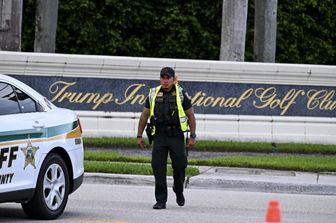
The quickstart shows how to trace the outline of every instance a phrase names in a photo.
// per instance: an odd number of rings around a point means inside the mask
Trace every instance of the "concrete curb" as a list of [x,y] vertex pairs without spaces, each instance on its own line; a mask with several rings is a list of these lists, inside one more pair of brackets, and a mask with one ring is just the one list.
[[[239,168],[215,167],[199,167],[200,175],[199,175],[186,179],[186,188],[196,188],[219,189],[238,191],[265,192],[276,193],[303,194],[326,195],[336,195],[336,173],[312,173],[288,171],[279,171],[259,169]],[[121,184],[124,185],[137,185],[154,186],[154,176],[119,174],[95,173],[84,173],[84,182],[89,183]],[[173,183],[173,178],[168,175],[167,180],[168,187],[172,187]]]
[[187,188],[202,188],[223,189],[237,191],[263,192],[276,193],[302,194],[327,195],[336,195],[336,186],[329,185],[311,184],[303,184],[285,183],[261,181],[252,181],[244,180],[236,179],[238,180],[222,179],[213,179],[198,177],[200,178],[190,178]]

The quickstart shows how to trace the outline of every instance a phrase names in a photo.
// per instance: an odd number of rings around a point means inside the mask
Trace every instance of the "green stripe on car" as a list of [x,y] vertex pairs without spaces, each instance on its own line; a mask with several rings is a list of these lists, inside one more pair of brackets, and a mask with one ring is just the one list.
[[71,131],[77,127],[78,125],[77,121],[72,122],[74,123],[70,123],[57,126],[43,129],[34,128],[30,129],[16,131],[12,131],[0,132],[0,142],[4,142],[27,139],[29,137],[30,139],[47,138],[53,137],[59,135],[70,132]]

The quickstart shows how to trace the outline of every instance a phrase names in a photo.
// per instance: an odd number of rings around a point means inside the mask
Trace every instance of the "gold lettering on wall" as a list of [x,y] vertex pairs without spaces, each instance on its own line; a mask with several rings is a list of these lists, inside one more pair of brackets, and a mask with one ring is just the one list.
[[144,95],[137,95],[137,94],[142,87],[146,85],[144,84],[132,84],[134,85],[130,85],[125,91],[124,95],[124,99],[122,100],[116,99],[115,102],[116,104],[121,105],[122,105],[129,102],[130,104],[134,104],[137,102],[140,104],[144,103],[146,96]]
[[[219,109],[230,108],[241,108],[249,99],[254,108],[259,110],[263,109],[280,110],[280,115],[282,116],[287,114],[290,109],[300,102],[301,107],[304,99],[308,111],[316,110],[327,111],[336,111],[336,90],[316,89],[311,89],[307,90],[291,88],[285,92],[283,90],[279,91],[275,86],[269,86],[271,87],[248,88],[242,93],[232,92],[237,95],[230,95],[230,97],[222,95],[217,96],[207,94],[206,91],[201,90],[196,92],[190,101],[195,107],[206,108],[215,108]],[[90,104],[92,110],[96,110],[102,105],[114,102],[114,105],[142,105],[146,102],[147,95],[141,93],[146,85],[145,84],[137,83],[127,86],[124,92],[118,92],[118,95],[123,95],[118,98],[116,98],[114,93],[110,92],[99,93],[95,92],[75,92],[72,88],[78,83],[76,82],[56,81],[49,86],[49,91],[52,95],[51,101],[59,103],[66,102],[74,104]]]
[[276,93],[276,88],[274,87],[270,87],[268,88],[257,88],[255,91],[255,96],[260,100],[255,100],[254,99],[253,104],[255,107],[260,109],[269,107],[270,109],[274,109],[279,108],[283,111],[279,114],[281,115],[285,115],[285,114],[292,105],[296,103],[296,101],[297,97],[301,95],[305,95],[305,91],[303,90],[290,89],[285,95],[284,97],[278,99],[278,95]]
[[237,106],[238,108],[241,107],[242,102],[247,99],[251,96],[253,92],[253,88],[249,88],[251,89],[246,90],[239,98],[237,102]]
[[71,86],[75,85],[77,83],[75,82],[68,82],[62,81],[58,81],[54,83],[49,87],[49,92],[52,94],[56,94],[51,100],[51,102],[57,101],[58,102],[62,102],[63,100],[66,96],[62,96],[65,90]]
[[237,108],[241,107],[242,102],[250,97],[253,92],[253,91],[252,87],[241,94],[239,98],[235,97],[231,97],[227,98],[223,97],[217,97],[207,96],[205,92],[200,91],[196,93],[194,97],[192,98],[191,102],[194,106],[203,107],[214,107],[219,106],[217,107],[232,108]]
[[113,101],[113,94],[111,93],[100,94],[98,93],[93,93],[87,92],[89,93],[77,92],[66,92],[67,89],[71,86],[75,85],[77,83],[75,82],[56,81],[58,82],[53,83],[49,88],[49,92],[55,95],[54,96],[51,100],[51,103],[55,101],[60,103],[61,102],[65,100],[69,101],[71,103],[80,103],[78,104],[86,103],[88,104],[93,103],[94,105],[91,110],[95,110],[102,104],[106,104],[112,101]]
[[312,110],[316,109],[317,108],[321,110],[331,110],[331,111],[336,109],[336,101],[334,100],[333,99],[335,95],[335,90],[328,91],[326,90],[320,90],[312,89],[308,91],[307,96],[308,96],[307,109]]

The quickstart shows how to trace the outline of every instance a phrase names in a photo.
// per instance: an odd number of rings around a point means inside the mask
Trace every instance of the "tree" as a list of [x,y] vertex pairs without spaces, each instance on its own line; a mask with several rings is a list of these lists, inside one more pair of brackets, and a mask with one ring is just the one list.
[[55,52],[56,32],[57,25],[58,7],[58,0],[36,0],[36,14],[35,29],[35,33],[34,52],[48,52],[53,53]]
[[255,0],[255,10],[254,29],[255,27],[254,34],[254,61],[265,62],[275,62],[276,44],[277,20],[277,0]]
[[248,0],[223,0],[222,17],[222,28],[221,39],[220,56],[220,60],[235,61],[244,61],[245,41],[246,32],[247,14]]
[[22,10],[23,0],[0,0],[0,50],[15,51],[21,51],[21,30],[22,14]]

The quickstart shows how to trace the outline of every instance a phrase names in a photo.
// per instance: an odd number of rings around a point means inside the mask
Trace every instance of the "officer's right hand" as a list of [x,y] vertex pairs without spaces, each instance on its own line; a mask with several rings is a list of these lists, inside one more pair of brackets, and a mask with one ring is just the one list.
[[193,138],[189,138],[187,144],[188,149],[193,149],[195,146],[196,140]]
[[141,137],[142,138],[137,138],[137,144],[140,148],[144,149],[142,148],[145,148],[145,144],[143,138]]

